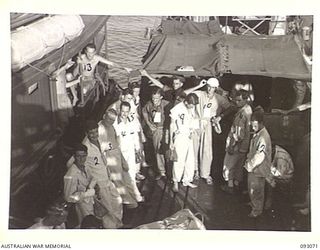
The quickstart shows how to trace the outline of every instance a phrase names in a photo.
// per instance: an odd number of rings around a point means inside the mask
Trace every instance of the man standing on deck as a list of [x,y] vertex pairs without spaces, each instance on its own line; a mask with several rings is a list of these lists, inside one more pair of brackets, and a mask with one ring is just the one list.
[[248,172],[248,189],[249,195],[251,202],[252,211],[248,216],[252,218],[256,218],[262,214],[264,208],[265,196],[265,185],[266,179],[270,176],[271,168],[271,158],[272,150],[271,139],[269,134],[264,125],[264,112],[261,107],[257,107],[254,111],[251,117],[251,124],[254,134],[252,138],[250,143],[250,147],[244,167]]
[[145,180],[145,176],[141,174],[140,169],[141,165],[144,167],[148,166],[145,160],[143,148],[143,144],[146,140],[142,130],[142,128],[139,114],[138,114],[135,103],[134,102],[133,90],[130,88],[126,88],[121,91],[120,99],[109,106],[108,110],[112,109],[116,111],[117,115],[120,115],[121,109],[120,111],[121,103],[126,102],[130,104],[130,110],[128,118],[132,124],[137,124],[139,127],[139,133],[135,134],[139,137],[138,138],[140,145],[141,162],[138,167],[136,177],[137,181]]
[[176,151],[177,158],[175,162],[174,160],[172,173],[173,179],[173,191],[178,193],[178,183],[182,180],[183,186],[187,186],[193,188],[198,187],[192,183],[194,175],[195,167],[194,153],[193,142],[193,135],[194,131],[200,124],[195,124],[196,120],[196,106],[199,102],[198,101],[198,97],[194,93],[190,93],[192,94],[187,95],[184,101],[176,105],[170,112],[171,119],[170,130],[170,148],[172,151]]
[[147,102],[143,109],[142,113],[146,123],[152,134],[152,140],[156,157],[158,170],[158,175],[156,176],[156,180],[166,176],[165,161],[164,156],[164,152],[160,152],[160,148],[163,142],[164,132],[163,134],[164,129],[165,115],[165,108],[168,103],[167,101],[163,100],[162,91],[160,88],[155,88],[152,92],[151,96],[151,101]]
[[115,185],[119,193],[122,198],[124,204],[131,208],[137,207],[137,201],[135,197],[134,189],[131,178],[128,172],[129,168],[127,163],[124,158],[121,152],[117,138],[115,128],[114,130],[113,124],[117,118],[117,114],[115,110],[111,109],[106,111],[103,119],[99,123],[99,129],[98,127],[99,135],[99,140],[101,143],[101,148],[107,160],[107,166],[109,167],[111,174],[111,179]]
[[135,197],[138,202],[143,202],[144,198],[141,194],[137,186],[136,179],[136,175],[139,170],[140,163],[137,158],[140,153],[141,148],[140,147],[139,135],[140,131],[140,127],[136,120],[137,119],[130,119],[130,111],[131,105],[127,102],[122,102],[120,106],[120,113],[117,118],[113,124],[115,130],[122,154],[129,167],[129,174],[131,178],[134,189]]
[[224,160],[223,169],[223,178],[227,181],[227,185],[221,186],[222,190],[230,194],[234,193],[234,186],[238,188],[243,179],[243,169],[242,167],[245,161],[246,157],[246,153],[248,152],[250,143],[250,121],[252,113],[252,109],[248,102],[249,92],[245,90],[241,89],[235,93],[235,102],[238,109],[239,109],[234,118],[234,120],[228,135],[226,142],[226,152]]
[[201,128],[200,137],[200,163],[199,170],[201,178],[205,179],[207,184],[211,185],[213,181],[212,177],[210,176],[213,157],[213,153],[212,130],[213,125],[216,132],[221,133],[219,122],[221,119],[228,111],[231,106],[228,99],[216,93],[216,91],[219,86],[219,81],[215,78],[211,78],[206,81],[205,80],[207,89],[206,92],[202,91],[196,91],[194,92],[199,98],[198,112],[200,116],[200,130]]
[[110,178],[110,172],[107,166],[107,162],[105,157],[101,149],[100,140],[99,142],[98,124],[94,121],[87,121],[86,128],[86,133],[87,135],[83,141],[83,144],[87,146],[88,150],[88,154],[86,164],[92,175],[97,181],[97,184],[99,188],[99,195],[101,199],[101,202],[108,212],[103,218],[103,223],[105,228],[118,228],[122,226],[122,214],[123,216],[122,200],[114,184]]

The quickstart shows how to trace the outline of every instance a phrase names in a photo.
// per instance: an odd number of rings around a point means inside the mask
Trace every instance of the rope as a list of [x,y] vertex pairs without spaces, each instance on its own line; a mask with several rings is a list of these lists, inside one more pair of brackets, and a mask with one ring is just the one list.
[[33,68],[38,71],[48,76],[48,77],[52,76],[50,75],[46,72],[34,66],[29,63],[25,64],[29,66],[32,68]]
[[66,38],[64,36],[64,40],[62,52],[61,56],[57,69],[60,69],[64,56],[65,50],[65,46],[66,48],[65,44],[68,42]]

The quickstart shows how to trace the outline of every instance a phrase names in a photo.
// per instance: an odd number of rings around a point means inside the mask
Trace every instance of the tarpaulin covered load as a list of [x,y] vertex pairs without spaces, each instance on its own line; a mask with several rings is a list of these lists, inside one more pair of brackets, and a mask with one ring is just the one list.
[[147,54],[143,66],[148,72],[153,73],[175,74],[188,75],[210,76],[218,74],[218,67],[219,53],[217,50],[216,45],[220,39],[220,36],[192,34],[186,34],[184,35],[161,35],[154,37]]
[[308,69],[305,63],[301,52],[293,36],[248,36],[226,35],[184,34],[174,34],[166,35],[162,34],[154,37],[144,58],[144,67],[149,73],[172,74],[178,74],[186,76],[196,75],[205,77],[221,75],[227,73],[246,75],[258,75],[272,77],[280,77],[294,79],[307,80],[311,80],[311,73]]
[[221,51],[220,58],[223,67],[220,68],[221,73],[229,73],[243,75],[258,75],[272,77],[279,77],[306,80],[311,80],[311,75],[305,63],[301,52],[293,36],[241,36],[225,35],[219,43]]
[[190,229],[197,230],[204,230],[206,229],[201,220],[196,217],[189,209],[184,209],[179,211],[171,216],[164,219],[164,220],[142,225],[136,228],[137,229],[159,229],[174,230],[172,229],[186,230]]
[[162,30],[162,34],[207,34],[207,35],[211,34],[222,35],[223,33],[218,22],[214,20],[203,22],[182,21],[168,20],[162,20],[161,24]]

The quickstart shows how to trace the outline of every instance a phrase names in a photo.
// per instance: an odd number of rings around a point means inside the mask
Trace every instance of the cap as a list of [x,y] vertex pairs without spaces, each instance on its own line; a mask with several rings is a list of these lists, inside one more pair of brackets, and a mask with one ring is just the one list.
[[212,87],[219,87],[219,83],[218,79],[214,78],[210,78],[207,80],[207,84]]

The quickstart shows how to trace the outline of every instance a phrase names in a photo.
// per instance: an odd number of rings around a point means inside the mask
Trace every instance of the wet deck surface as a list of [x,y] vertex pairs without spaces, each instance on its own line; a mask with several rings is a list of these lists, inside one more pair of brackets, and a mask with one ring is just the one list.
[[232,195],[224,193],[220,188],[221,183],[217,180],[213,185],[209,185],[202,179],[193,182],[199,186],[193,189],[180,185],[178,194],[172,191],[172,184],[166,177],[158,181],[154,181],[152,168],[149,169],[142,169],[142,172],[148,177],[139,184],[139,188],[145,196],[147,200],[145,204],[140,204],[138,208],[129,210],[124,209],[124,223],[128,225],[127,228],[131,228],[166,218],[181,209],[185,208],[189,208],[198,218],[203,219],[204,224],[208,230],[251,230],[274,231],[310,231],[310,217],[297,214],[292,206],[293,199],[286,194],[279,193],[274,196],[274,202],[272,208],[264,212],[260,217],[253,219],[247,216],[252,209],[246,204],[249,200],[248,194],[239,194]]

